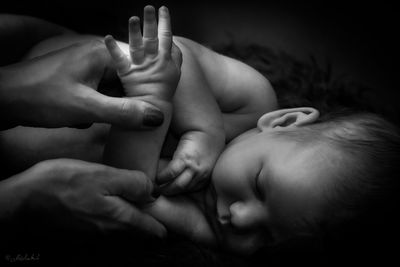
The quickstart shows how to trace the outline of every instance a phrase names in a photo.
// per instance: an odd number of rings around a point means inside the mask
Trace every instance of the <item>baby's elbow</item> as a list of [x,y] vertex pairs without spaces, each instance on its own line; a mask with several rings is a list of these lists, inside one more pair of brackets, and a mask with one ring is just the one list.
[[251,92],[247,101],[246,105],[249,113],[252,113],[258,116],[260,116],[266,113],[278,109],[278,103],[276,94],[271,84],[267,79],[262,76],[258,80],[257,84],[251,88]]
[[262,90],[264,95],[262,99],[264,104],[265,111],[264,113],[278,109],[278,102],[277,97],[275,91],[272,86],[270,82],[265,78],[264,79],[263,87],[259,90]]

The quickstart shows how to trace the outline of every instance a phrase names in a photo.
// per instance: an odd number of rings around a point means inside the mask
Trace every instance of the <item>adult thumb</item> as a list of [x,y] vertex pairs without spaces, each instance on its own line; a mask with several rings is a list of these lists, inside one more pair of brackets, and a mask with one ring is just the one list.
[[146,129],[160,126],[164,120],[164,116],[161,110],[149,103],[130,97],[112,97],[104,95],[96,91],[92,91],[91,100],[92,104],[90,108],[96,122],[101,122],[116,125],[123,128],[132,129]]

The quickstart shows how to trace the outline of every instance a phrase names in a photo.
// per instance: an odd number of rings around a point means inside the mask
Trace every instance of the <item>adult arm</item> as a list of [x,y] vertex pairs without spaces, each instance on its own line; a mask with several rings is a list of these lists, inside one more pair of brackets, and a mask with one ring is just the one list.
[[30,48],[41,41],[56,35],[69,34],[73,33],[73,31],[56,24],[40,19],[28,16],[9,14],[0,14],[0,66],[18,62]]

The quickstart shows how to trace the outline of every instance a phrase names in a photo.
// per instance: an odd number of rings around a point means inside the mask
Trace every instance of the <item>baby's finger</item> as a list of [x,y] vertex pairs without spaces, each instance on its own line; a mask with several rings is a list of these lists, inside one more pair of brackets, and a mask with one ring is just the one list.
[[162,191],[164,195],[173,195],[178,194],[184,191],[186,191],[186,187],[189,185],[192,180],[194,172],[190,169],[185,169],[172,183],[164,187]]
[[171,161],[166,168],[161,171],[157,176],[157,183],[159,184],[163,184],[172,180],[179,176],[184,170],[186,166],[186,165],[182,160],[178,159]]
[[172,52],[171,51],[172,43],[172,35],[170,19],[169,10],[164,6],[159,9],[159,15],[158,34],[160,50],[164,50],[168,53]]
[[146,6],[144,9],[144,20],[143,39],[144,49],[146,54],[152,55],[156,55],[158,51],[158,33],[156,17],[155,10],[153,6]]
[[135,64],[141,64],[144,58],[144,50],[141,31],[140,26],[140,20],[138,17],[134,16],[129,19],[129,46],[130,54],[132,61]]
[[118,73],[121,74],[126,73],[130,68],[131,64],[129,59],[119,47],[115,40],[111,35],[107,35],[104,40],[107,48],[113,60],[113,62]]

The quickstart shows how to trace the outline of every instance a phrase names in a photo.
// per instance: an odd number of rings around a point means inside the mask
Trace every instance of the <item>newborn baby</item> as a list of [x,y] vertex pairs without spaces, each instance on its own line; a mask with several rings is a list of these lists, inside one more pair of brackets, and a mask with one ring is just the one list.
[[[142,207],[146,211],[166,225],[168,229],[187,236],[195,241],[213,245],[217,244],[225,249],[241,253],[252,253],[263,245],[278,242],[300,235],[312,235],[318,232],[319,225],[339,224],[359,215],[376,192],[375,188],[382,185],[382,175],[395,168],[398,157],[389,152],[393,143],[400,141],[397,129],[376,115],[359,113],[340,114],[322,119],[314,108],[301,107],[271,111],[258,118],[256,127],[234,138],[225,148],[217,160],[211,175],[211,183],[202,191],[190,195],[170,197],[161,196],[154,202]],[[150,62],[157,59],[151,52],[153,48],[145,39],[156,40],[156,31],[146,34],[146,24],[156,25],[153,9],[146,7],[143,44],[145,57],[142,53],[138,20],[133,18],[130,33],[130,57],[132,64],[112,38],[106,38],[106,44],[115,62],[126,94],[154,97],[160,99],[159,95],[164,93],[163,101],[169,102],[165,94],[174,90],[167,69],[153,68],[156,73],[146,72],[145,86],[137,82],[140,72],[153,65],[145,63],[148,56]],[[115,129],[116,133],[111,132],[104,156],[110,158],[113,165],[143,170],[152,178],[161,146],[157,141],[162,135],[154,136],[150,139],[141,133],[120,133],[123,129]],[[176,166],[180,162],[175,160],[174,167],[166,170],[161,166],[158,182],[163,182],[166,176],[180,181],[181,189],[185,188],[186,183],[196,181],[188,179],[184,170],[177,179],[174,170],[183,169]],[[160,46],[164,37],[170,38],[170,26],[165,21],[160,8]],[[200,105],[207,101],[188,96],[185,105]],[[193,117],[181,117],[179,122],[184,125],[197,115]],[[385,162],[385,167],[370,168],[377,161]],[[225,135],[236,136],[226,126]],[[171,193],[168,183],[164,193]],[[233,72],[240,73],[233,63]],[[261,98],[266,94],[255,94]],[[167,116],[171,109],[165,109]],[[144,153],[138,154],[138,147]],[[272,103],[269,98],[265,103]]]

